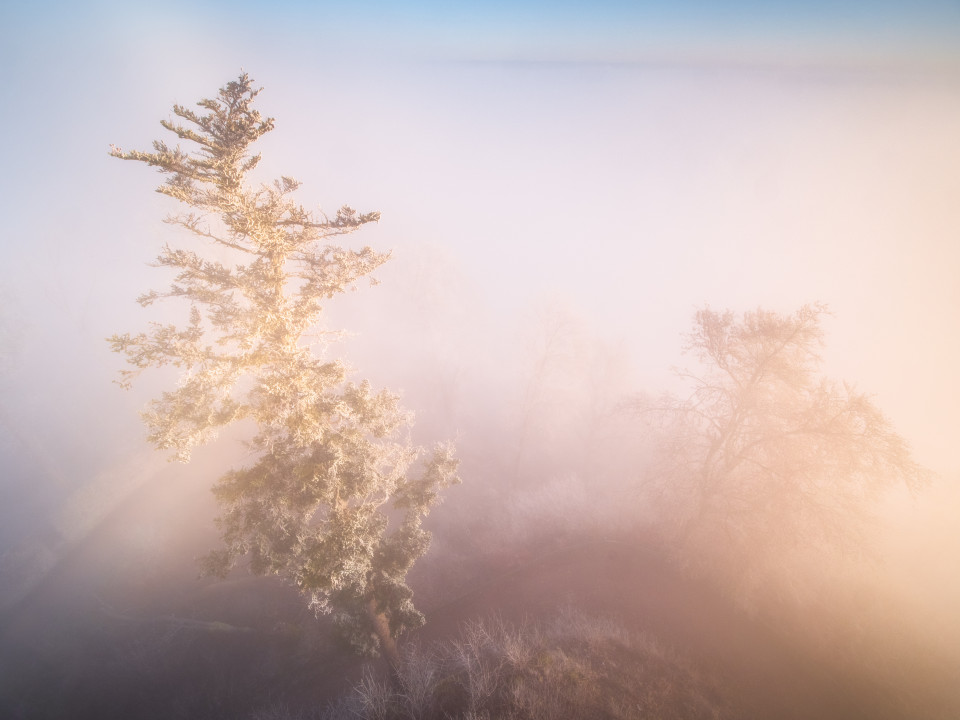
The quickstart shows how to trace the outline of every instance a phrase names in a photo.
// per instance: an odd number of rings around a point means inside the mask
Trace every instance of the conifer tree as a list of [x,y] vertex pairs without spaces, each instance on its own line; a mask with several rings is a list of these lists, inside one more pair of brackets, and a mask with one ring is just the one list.
[[163,247],[155,265],[173,270],[176,278],[166,291],[150,291],[137,300],[143,307],[171,297],[189,303],[189,320],[183,327],[154,323],[149,333],[113,335],[108,341],[133,367],[120,373],[125,388],[143,369],[171,365],[182,372],[176,388],[162,393],[143,414],[152,444],[188,462],[191,449],[216,437],[218,430],[243,419],[256,428],[248,442],[253,460],[224,474],[213,486],[222,513],[217,521],[225,545],[203,559],[204,572],[222,576],[244,559],[253,573],[279,575],[296,584],[317,611],[330,612],[357,649],[397,659],[395,639],[403,631],[423,624],[423,617],[414,607],[405,574],[427,549],[431,535],[420,525],[442,489],[457,481],[457,462],[449,445],[440,445],[427,454],[408,441],[410,421],[394,394],[351,380],[346,364],[328,357],[308,335],[320,318],[322,302],[351,288],[389,258],[367,247],[354,251],[329,242],[379,219],[379,212],[359,213],[345,205],[332,217],[309,211],[291,198],[300,183],[286,176],[269,185],[252,186],[247,179],[261,158],[250,147],[275,124],[253,107],[258,91],[245,73],[219,90],[216,98],[199,101],[199,112],[176,104],[162,126],[192,149],[155,141],[152,152],[110,150],[114,157],[143,162],[167,176],[158,191],[178,201],[186,211],[166,219],[192,236],[198,249]]

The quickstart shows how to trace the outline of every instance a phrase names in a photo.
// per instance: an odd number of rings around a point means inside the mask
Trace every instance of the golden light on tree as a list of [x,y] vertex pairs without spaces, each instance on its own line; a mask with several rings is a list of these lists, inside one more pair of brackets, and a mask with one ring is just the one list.
[[[345,205],[332,217],[311,212],[291,198],[300,183],[286,176],[269,185],[251,187],[247,179],[261,158],[250,147],[275,124],[253,107],[259,91],[246,74],[225,85],[214,98],[199,101],[200,112],[177,105],[172,109],[178,121],[163,121],[162,126],[193,148],[189,152],[157,140],[151,152],[111,150],[115,157],[147,163],[168,177],[158,190],[187,207],[187,212],[167,218],[201,242],[198,250],[164,247],[155,264],[177,273],[168,290],[147,292],[138,299],[144,307],[170,297],[190,304],[189,322],[183,327],[155,324],[149,333],[113,335],[109,340],[134,368],[121,372],[124,386],[144,369],[171,365],[181,372],[179,384],[151,402],[143,416],[153,444],[187,462],[191,449],[216,437],[219,429],[244,419],[257,428],[249,443],[254,460],[223,475],[214,486],[224,547],[209,554],[203,564],[206,572],[223,576],[243,558],[255,574],[277,574],[295,583],[318,611],[331,612],[352,643],[360,650],[381,651],[396,661],[395,636],[423,623],[405,579],[408,569],[428,548],[430,536],[420,525],[442,488],[458,481],[452,447],[442,444],[426,455],[408,440],[411,419],[391,392],[373,389],[369,381],[354,382],[345,363],[317,352],[308,335],[320,319],[322,302],[348,290],[389,258],[367,247],[355,251],[329,242],[379,219],[379,212],[359,213]],[[235,265],[214,259],[214,248],[231,256]]]
[[912,459],[908,446],[868,396],[843,383],[834,382],[819,375],[825,306],[807,305],[788,315],[758,309],[738,316],[705,309],[697,311],[685,350],[700,360],[700,370],[680,373],[689,386],[689,395],[658,402],[640,401],[638,406],[654,428],[659,460],[651,481],[664,532],[686,563],[703,573],[731,575],[738,592],[753,594],[759,584],[772,585],[789,573],[787,559],[795,553],[863,552],[863,535],[875,499],[884,490],[900,483],[914,489],[925,483],[929,474]]

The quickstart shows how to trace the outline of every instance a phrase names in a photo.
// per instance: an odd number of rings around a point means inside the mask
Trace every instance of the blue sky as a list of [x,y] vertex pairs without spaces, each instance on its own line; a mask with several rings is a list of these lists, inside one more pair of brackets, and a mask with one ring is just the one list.
[[62,33],[72,36],[74,42],[100,44],[102,36],[192,33],[272,40],[284,38],[291,44],[320,44],[337,49],[436,59],[594,61],[715,60],[858,61],[909,57],[940,60],[957,57],[960,34],[960,3],[948,0],[827,2],[617,2],[585,3],[504,2],[486,3],[442,2],[277,2],[212,2],[122,3],[104,0],[87,3],[60,2],[6,3],[2,13],[8,42],[41,43]]
[[481,4],[457,3],[383,4],[331,10],[332,14],[386,37],[399,27],[407,39],[393,37],[387,42],[407,47],[422,41],[432,50],[465,56],[571,60],[644,60],[661,53],[672,57],[689,53],[698,58],[703,52],[737,56],[744,51],[773,55],[773,46],[786,45],[800,50],[841,52],[845,44],[867,54],[955,50],[960,18],[960,4],[941,2],[793,2],[561,3],[522,2]]

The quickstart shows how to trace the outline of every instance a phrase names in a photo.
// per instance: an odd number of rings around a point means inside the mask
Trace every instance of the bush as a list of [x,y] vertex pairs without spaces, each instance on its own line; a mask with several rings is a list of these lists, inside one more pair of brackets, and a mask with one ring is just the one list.
[[648,716],[663,718],[722,718],[731,714],[716,687],[686,661],[642,635],[632,634],[611,618],[589,616],[567,607],[547,623],[512,625],[497,617],[465,623],[458,638],[428,647],[412,644],[407,648],[394,684],[368,672],[348,696],[326,709],[326,720],[400,720],[490,719],[543,720],[554,718],[613,720]]

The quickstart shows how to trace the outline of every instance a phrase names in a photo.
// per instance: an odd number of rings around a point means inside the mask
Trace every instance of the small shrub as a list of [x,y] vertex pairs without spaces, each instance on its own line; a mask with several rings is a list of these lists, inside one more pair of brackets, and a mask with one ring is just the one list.
[[411,720],[425,720],[429,715],[429,710],[437,682],[438,670],[438,664],[433,656],[415,643],[405,652],[398,673],[401,690],[398,699]]
[[352,709],[354,713],[365,720],[386,720],[393,716],[392,710],[396,703],[396,696],[388,682],[377,678],[368,669],[354,691],[353,697],[354,701]]
[[458,638],[426,648],[414,645],[404,653],[395,686],[367,672],[349,697],[327,710],[326,720],[357,718],[364,720],[546,720],[558,719],[615,720],[640,717],[717,719],[726,715],[722,700],[708,701],[708,697],[721,698],[716,688],[682,660],[642,635],[633,635],[610,617],[590,617],[568,606],[547,624],[524,623],[515,626],[498,617],[465,623]]

